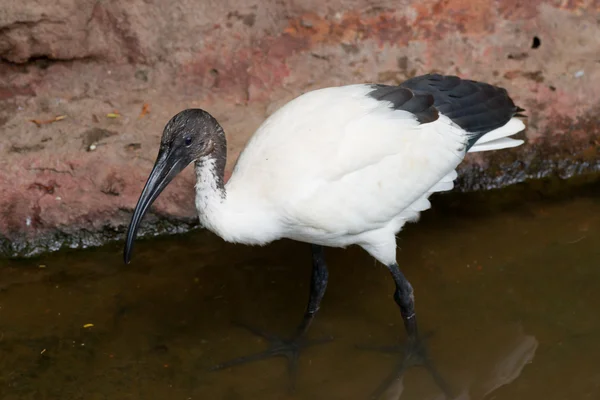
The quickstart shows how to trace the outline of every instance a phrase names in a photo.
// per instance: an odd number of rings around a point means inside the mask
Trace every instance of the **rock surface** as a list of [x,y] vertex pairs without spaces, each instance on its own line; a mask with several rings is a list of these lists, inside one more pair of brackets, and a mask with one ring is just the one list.
[[[0,1],[0,255],[27,256],[64,246],[85,247],[121,237],[156,154],[159,137],[168,118],[185,107],[203,107],[217,117],[226,129],[230,148],[228,172],[250,135],[266,116],[298,94],[319,87],[361,82],[398,83],[411,76],[434,71],[487,81],[507,88],[517,103],[528,111],[527,144],[514,150],[470,156],[460,170],[458,190],[490,189],[545,176],[567,177],[599,171],[600,49],[600,0],[539,1],[481,0],[367,1],[363,0],[287,2],[277,0],[205,1],[132,0],[128,1],[73,0],[20,2]],[[190,167],[160,196],[145,226],[145,234],[186,230],[196,225],[193,201],[193,176]]]

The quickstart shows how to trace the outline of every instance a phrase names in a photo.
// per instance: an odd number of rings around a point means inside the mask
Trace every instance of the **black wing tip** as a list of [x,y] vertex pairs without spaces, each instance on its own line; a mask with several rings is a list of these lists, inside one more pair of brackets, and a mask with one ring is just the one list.
[[367,94],[370,97],[379,101],[386,101],[391,103],[391,108],[395,110],[401,110],[409,112],[416,116],[417,120],[421,123],[427,123],[435,121],[439,118],[438,110],[434,107],[435,100],[434,95],[427,93],[417,93],[413,90],[400,86],[394,86],[379,84],[373,84],[369,86],[374,89]]
[[445,75],[437,73],[433,73],[413,77],[399,85],[420,94],[427,93],[433,95],[435,99],[434,107],[442,114],[449,118],[467,132],[474,133],[481,135],[506,124],[511,118],[526,110],[515,105],[506,89],[489,83],[461,78],[455,75]]
[[390,102],[394,110],[404,110],[413,113],[420,123],[428,123],[437,120],[440,113],[449,118],[466,131],[480,136],[505,124],[513,117],[527,118],[523,108],[516,106],[505,88],[483,82],[466,79],[453,75],[445,75],[438,73],[431,73],[410,78],[397,86],[378,84],[369,85],[374,89],[368,95],[377,100]]
[[[417,90],[425,90],[429,87],[441,92],[445,92],[459,85],[464,85],[469,86],[473,85],[480,90],[495,92],[496,94],[501,93],[508,95],[508,91],[503,87],[495,85],[482,81],[475,80],[467,78],[461,78],[460,76],[449,74],[443,74],[435,72],[437,73],[429,73],[412,77],[401,83],[399,86],[405,87]],[[417,87],[421,85],[424,87]],[[520,111],[524,111],[522,108]]]

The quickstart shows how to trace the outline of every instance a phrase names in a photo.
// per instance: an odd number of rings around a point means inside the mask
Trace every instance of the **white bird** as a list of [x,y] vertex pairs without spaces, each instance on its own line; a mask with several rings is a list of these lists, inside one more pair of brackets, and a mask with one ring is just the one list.
[[358,84],[320,89],[303,94],[286,104],[265,120],[252,137],[239,157],[229,180],[225,185],[226,139],[222,126],[207,112],[200,109],[186,109],[170,119],[164,130],[157,159],[135,209],[127,236],[124,258],[128,264],[138,226],[149,206],[175,175],[194,161],[196,174],[196,205],[201,224],[228,242],[262,246],[282,237],[312,244],[313,268],[309,303],[302,322],[291,340],[274,340],[266,352],[238,359],[222,366],[278,355],[288,356],[294,371],[299,350],[307,345],[304,336],[319,306],[327,285],[328,272],[323,256],[323,246],[340,247],[358,245],[391,270],[396,286],[394,298],[399,306],[412,349],[423,356],[423,348],[419,346],[412,287],[396,263],[396,235],[405,223],[417,220],[421,212],[430,208],[429,195],[452,189],[457,167],[468,152],[496,150],[518,146],[524,142],[509,137],[525,129],[519,113],[524,110],[516,106],[504,89],[480,82],[435,74],[415,77],[397,86]]

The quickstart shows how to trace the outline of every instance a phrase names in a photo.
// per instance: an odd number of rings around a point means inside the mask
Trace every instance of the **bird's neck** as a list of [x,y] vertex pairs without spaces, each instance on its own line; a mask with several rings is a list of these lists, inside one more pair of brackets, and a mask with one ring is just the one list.
[[225,135],[221,127],[218,134],[214,139],[214,150],[208,155],[196,161],[195,165],[196,177],[196,207],[199,214],[200,222],[207,228],[214,231],[213,226],[215,222],[213,220],[221,214],[223,206],[227,196],[224,184],[224,177],[226,161],[226,155],[227,149]]
[[214,144],[215,148],[209,155],[203,157],[195,162],[196,177],[197,179],[196,188],[201,188],[205,191],[210,191],[219,192],[224,199],[225,195],[224,178],[225,171],[227,150],[225,137],[223,136],[216,139],[217,143]]
[[198,202],[198,197],[202,195],[207,199],[211,199],[220,202],[226,198],[226,191],[224,185],[224,164],[216,157],[209,156],[195,162],[196,179],[196,201]]
[[[229,242],[257,245],[262,245],[280,237],[277,224],[273,222],[273,217],[270,213],[270,208],[250,193],[242,191],[240,197],[240,189],[224,185],[224,176],[226,160],[226,152],[225,135],[215,145],[215,150],[195,163],[196,177],[196,206],[200,222],[202,226]],[[257,227],[264,227],[258,230]]]

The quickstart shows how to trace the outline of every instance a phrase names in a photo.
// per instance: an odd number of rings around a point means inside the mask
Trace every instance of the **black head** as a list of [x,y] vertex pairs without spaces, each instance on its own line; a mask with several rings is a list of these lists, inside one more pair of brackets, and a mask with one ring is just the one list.
[[162,137],[157,159],[139,199],[133,214],[128,230],[124,255],[125,262],[129,263],[135,237],[140,223],[148,208],[174,177],[183,170],[191,163],[211,155],[223,141],[223,131],[217,121],[206,111],[199,109],[187,109],[174,116],[165,126]]
[[201,109],[187,109],[175,115],[165,126],[161,140],[159,155],[159,159],[162,152],[167,152],[173,157],[179,159],[182,164],[188,165],[193,161],[197,160],[209,154],[214,150],[217,137],[222,134],[221,128],[217,121],[207,112]]

